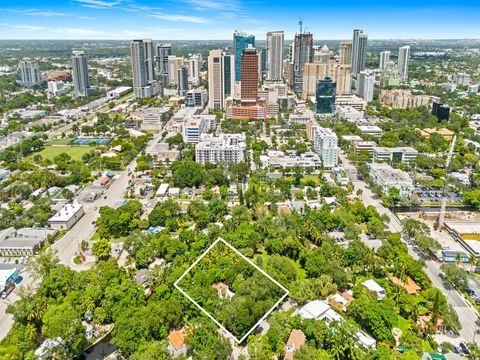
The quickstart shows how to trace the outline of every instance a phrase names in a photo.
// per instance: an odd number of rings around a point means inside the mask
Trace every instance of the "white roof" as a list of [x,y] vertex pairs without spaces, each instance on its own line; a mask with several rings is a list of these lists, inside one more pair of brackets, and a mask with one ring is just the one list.
[[358,339],[358,343],[359,341],[364,347],[368,348],[375,347],[377,341],[367,334],[361,331],[357,331],[356,335]]
[[315,300],[309,302],[299,310],[299,314],[302,318],[307,319],[315,318],[316,319],[322,317],[330,308],[330,307],[326,301],[322,300]]
[[156,193],[156,195],[160,196],[165,195],[169,187],[169,184],[167,183],[161,183]]
[[382,287],[372,279],[371,279],[364,281],[362,284],[368,289],[375,292],[383,292],[386,290]]
[[49,219],[49,222],[63,222],[67,221],[73,217],[79,210],[83,208],[83,204],[74,203],[72,204],[67,204],[59,211],[53,216]]

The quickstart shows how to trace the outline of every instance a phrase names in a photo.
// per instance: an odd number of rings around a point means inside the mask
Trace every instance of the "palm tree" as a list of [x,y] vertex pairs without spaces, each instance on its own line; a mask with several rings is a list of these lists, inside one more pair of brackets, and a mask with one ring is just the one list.
[[473,274],[474,270],[473,269],[476,264],[477,260],[475,256],[471,255],[470,255],[468,260],[471,267],[470,268],[470,272],[472,272]]
[[457,252],[455,256],[455,261],[457,268],[458,268],[461,263],[461,256],[459,252]]

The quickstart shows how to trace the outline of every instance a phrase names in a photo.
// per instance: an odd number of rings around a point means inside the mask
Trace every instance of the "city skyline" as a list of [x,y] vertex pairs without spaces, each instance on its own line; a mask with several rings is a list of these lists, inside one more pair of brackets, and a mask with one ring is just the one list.
[[[348,0],[339,5],[308,2],[304,4],[280,1],[274,6],[265,1],[235,0],[226,3],[215,0],[146,1],[142,0],[70,0],[60,4],[56,1],[25,0],[19,5],[12,3],[0,6],[0,39],[116,39],[149,38],[175,40],[229,40],[234,29],[240,29],[255,36],[259,40],[265,40],[267,31],[285,30],[285,39],[292,39],[298,28],[297,20],[302,17],[305,30],[313,33],[317,39],[332,40],[350,39],[352,28],[365,29],[371,39],[449,39],[480,38],[480,28],[476,26],[480,11],[480,4],[472,0],[463,0],[455,2],[426,0],[421,3],[410,1],[388,6],[376,0],[369,0],[361,4]],[[445,26],[444,14],[448,14],[449,26]]]

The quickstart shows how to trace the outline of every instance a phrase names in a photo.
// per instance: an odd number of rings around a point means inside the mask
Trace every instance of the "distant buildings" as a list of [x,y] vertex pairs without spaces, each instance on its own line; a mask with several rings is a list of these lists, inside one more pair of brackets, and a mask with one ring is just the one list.
[[352,42],[350,41],[341,41],[340,43],[339,56],[339,63],[342,65],[352,65]]
[[48,81],[47,84],[47,91],[54,96],[59,96],[64,94],[70,91],[71,87],[63,82],[64,81]]
[[402,109],[413,107],[425,106],[429,105],[432,100],[431,96],[423,94],[413,94],[411,90],[397,89],[395,90],[381,90],[380,95],[380,101],[385,104],[393,108]]
[[390,60],[391,52],[387,50],[380,52],[379,68],[383,70],[384,69],[385,69],[387,64]]
[[78,97],[88,97],[90,89],[88,72],[88,68],[87,59],[85,55],[84,51],[73,51],[72,60],[72,74],[74,86],[75,94]]
[[283,60],[284,38],[284,31],[273,31],[267,33],[266,56],[266,79],[272,81],[281,81],[283,78]]
[[426,128],[422,130],[420,130],[420,132],[421,136],[426,139],[428,139],[431,135],[435,133],[443,137],[445,140],[449,141],[453,140],[454,132],[449,130],[446,128],[441,128],[437,129],[433,128]]
[[352,74],[355,76],[365,69],[366,67],[367,44],[368,38],[367,34],[363,33],[363,30],[356,29],[353,31],[352,52]]
[[240,76],[241,82],[241,101],[242,105],[249,105],[256,104],[258,99],[258,84],[259,64],[258,51],[252,46],[250,45],[242,51],[241,58],[241,72]]
[[399,196],[402,198],[407,198],[411,197],[413,189],[413,181],[408,174],[404,171],[397,169],[392,168],[390,165],[386,164],[372,163],[373,164],[368,164],[369,168],[369,174],[375,183],[381,187],[384,193],[388,194],[391,188],[396,188],[399,192]]
[[324,80],[320,80],[317,85],[316,96],[316,112],[319,114],[335,114],[335,103],[336,87],[336,83],[333,82],[331,78],[325,76]]
[[358,74],[357,79],[357,95],[361,97],[367,101],[368,102],[373,100],[374,87],[375,83],[375,76],[369,74],[364,71],[363,71]]
[[307,63],[304,67],[302,87],[302,98],[305,99],[316,94],[316,90],[319,80],[323,80],[327,77],[331,78],[336,85],[336,95],[347,95],[351,93],[351,65],[342,64],[332,58],[324,62],[322,61],[316,61],[312,63]]
[[455,84],[459,85],[468,86],[470,81],[470,75],[465,73],[459,72],[460,73],[455,73],[453,76],[453,80]]
[[184,65],[183,65],[178,68],[177,72],[178,82],[178,92],[180,96],[186,96],[188,90],[189,82],[189,71],[188,66]]
[[38,63],[36,60],[30,59],[24,59],[19,62],[17,71],[20,83],[22,87],[30,87],[37,86],[41,84],[41,75]]
[[145,40],[133,40],[131,43],[131,53],[133,77],[133,86],[135,98],[144,98],[156,96],[161,90],[161,85],[155,81],[156,78],[154,68],[154,63],[153,44],[151,40],[147,39]]
[[220,136],[216,136],[208,134],[202,134],[198,143],[195,148],[196,158],[196,162],[200,163],[204,163],[208,162],[214,164],[225,162],[230,162],[237,163],[244,162],[246,158],[246,138],[245,134],[221,134]]
[[450,108],[449,106],[442,104],[439,102],[433,102],[432,107],[432,115],[433,115],[437,117],[439,122],[443,121],[444,120],[449,120]]
[[197,89],[192,89],[187,92],[186,97],[186,105],[189,106],[193,106],[201,108],[203,108],[206,104],[208,100],[208,95],[206,89],[202,88],[195,88]]
[[380,77],[380,83],[381,87],[396,87],[400,85],[400,80],[398,68],[396,64],[392,61],[390,61],[385,64],[385,68],[384,68]]
[[300,94],[303,90],[303,82],[304,68],[306,63],[310,63],[314,61],[313,40],[313,35],[310,33],[303,33],[301,28],[299,33],[296,33],[292,49],[293,63],[292,76],[291,78],[292,82],[292,86],[296,94]]
[[233,35],[234,51],[235,58],[234,59],[234,70],[235,68],[234,77],[235,81],[241,81],[241,57],[244,49],[245,49],[250,45],[255,48],[255,36],[249,35],[245,32],[240,31],[236,30]]
[[200,84],[200,69],[202,65],[202,61],[201,54],[194,54],[189,58],[188,63],[188,80],[192,85],[193,86],[199,86]]
[[225,98],[228,96],[232,96],[234,92],[234,56],[230,55],[225,55],[222,50],[211,50],[208,59],[208,82],[209,88],[208,95],[209,99],[208,108],[213,111],[222,111],[225,106]]
[[156,48],[155,61],[156,73],[156,77],[161,83],[165,85],[169,83],[168,64],[168,58],[172,53],[171,44],[167,44],[157,45]]
[[337,135],[330,129],[321,127],[316,124],[313,128],[313,143],[315,152],[320,156],[322,163],[323,168],[332,168],[338,166],[338,158],[339,154],[338,139]]
[[398,63],[398,71],[401,82],[406,82],[408,79],[408,71],[410,55],[410,47],[411,46],[407,45],[399,48]]
[[411,147],[394,147],[390,148],[386,147],[373,147],[373,162],[393,162],[410,163],[416,160],[418,155],[418,151]]

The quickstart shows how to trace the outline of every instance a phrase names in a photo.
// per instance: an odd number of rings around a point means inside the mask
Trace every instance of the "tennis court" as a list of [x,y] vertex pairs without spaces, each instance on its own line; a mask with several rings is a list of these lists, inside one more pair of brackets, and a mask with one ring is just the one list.
[[80,145],[88,145],[91,143],[95,143],[99,145],[107,145],[110,141],[110,139],[104,139],[86,138],[78,138],[73,141],[73,144]]

